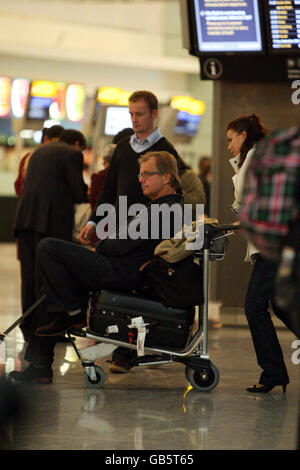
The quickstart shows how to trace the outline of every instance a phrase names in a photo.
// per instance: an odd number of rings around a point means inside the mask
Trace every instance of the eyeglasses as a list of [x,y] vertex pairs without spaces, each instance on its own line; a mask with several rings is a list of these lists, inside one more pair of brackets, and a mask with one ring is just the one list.
[[157,171],[152,171],[154,172],[147,171],[142,172],[144,173],[139,173],[138,175],[138,179],[142,178],[146,179],[155,174],[161,174]]

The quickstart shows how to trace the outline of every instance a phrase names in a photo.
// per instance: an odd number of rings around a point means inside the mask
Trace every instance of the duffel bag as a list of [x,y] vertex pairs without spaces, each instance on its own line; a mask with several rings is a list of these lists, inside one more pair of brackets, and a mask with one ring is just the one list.
[[132,324],[132,319],[142,317],[146,325],[145,346],[178,350],[185,347],[189,339],[193,325],[194,319],[194,308],[186,310],[178,308],[176,309],[167,308],[160,302],[142,298],[132,295],[124,294],[108,291],[102,291],[99,293],[95,293],[91,296],[88,314],[88,331],[98,336],[103,336],[120,341],[133,344],[137,344],[138,330],[128,326]]
[[158,256],[155,257],[143,270],[145,282],[155,297],[160,299],[163,304],[167,307],[180,308],[187,308],[203,304],[204,299],[203,292],[203,277],[202,266],[195,263],[192,255],[175,263],[170,263]]

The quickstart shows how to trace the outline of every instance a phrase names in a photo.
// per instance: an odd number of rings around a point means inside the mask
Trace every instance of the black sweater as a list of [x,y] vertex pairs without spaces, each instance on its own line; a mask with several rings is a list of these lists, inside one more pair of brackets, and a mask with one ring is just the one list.
[[[126,239],[120,239],[118,231],[114,238],[107,238],[96,243],[95,247],[98,253],[110,259],[120,283],[120,287],[133,289],[137,288],[139,279],[141,275],[139,268],[147,261],[153,259],[155,247],[164,239],[173,237],[176,230],[181,229],[182,219],[177,218],[177,223],[180,227],[176,227],[174,214],[170,213],[170,217],[169,234],[164,234],[163,224],[166,224],[166,217],[160,213],[158,217],[155,215],[152,221],[152,206],[157,206],[156,209],[166,206],[172,207],[175,204],[182,208],[183,196],[177,193],[164,196],[145,204],[145,215],[143,218],[142,213],[128,222],[126,233],[130,232],[130,227],[133,222],[134,227],[139,227],[138,220],[141,219],[147,220],[147,229],[148,237],[134,239],[127,235]],[[156,224],[157,233],[151,237],[153,224]],[[141,228],[135,228],[135,231],[141,232]]]
[[98,223],[102,217],[97,217],[96,212],[97,208],[100,204],[107,203],[114,205],[117,209],[119,196],[127,196],[127,200],[128,208],[131,204],[139,202],[144,203],[150,200],[143,195],[138,179],[139,169],[138,159],[145,153],[149,151],[167,151],[173,155],[178,162],[178,153],[170,142],[164,137],[160,138],[157,142],[145,151],[138,153],[133,150],[130,144],[130,137],[126,137],[119,142],[114,152],[111,164],[101,192],[94,211],[90,218],[91,221]]

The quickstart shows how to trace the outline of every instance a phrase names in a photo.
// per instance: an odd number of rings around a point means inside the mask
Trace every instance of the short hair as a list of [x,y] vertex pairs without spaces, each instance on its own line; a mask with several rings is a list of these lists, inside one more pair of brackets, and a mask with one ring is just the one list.
[[41,143],[43,143],[46,136],[48,136],[48,131],[49,129],[44,127],[42,130]]
[[116,134],[113,138],[112,143],[114,144],[118,144],[119,142],[119,141],[128,136],[130,136],[134,134],[134,132],[132,128],[124,128]]
[[147,162],[150,158],[154,157],[156,161],[156,165],[158,173],[162,175],[170,173],[171,174],[170,185],[177,191],[181,189],[181,185],[178,173],[178,167],[176,159],[172,154],[167,151],[150,151],[143,154],[138,160],[140,167],[142,163]]
[[53,126],[47,129],[46,136],[51,140],[55,138],[60,138],[64,130],[64,129],[62,126],[58,125],[53,125]]
[[151,112],[158,109],[158,100],[157,98],[152,92],[144,90],[140,90],[142,91],[137,91],[131,94],[128,99],[129,103],[131,102],[135,102],[143,100],[146,102],[150,111]]
[[86,140],[83,134],[79,131],[72,129],[65,129],[62,133],[60,137],[60,141],[69,145],[74,145],[77,141],[83,151],[86,147]]

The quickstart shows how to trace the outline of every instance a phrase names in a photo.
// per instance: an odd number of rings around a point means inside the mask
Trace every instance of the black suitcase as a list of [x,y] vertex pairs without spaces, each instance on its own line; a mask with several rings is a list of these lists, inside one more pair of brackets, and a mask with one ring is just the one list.
[[[145,340],[145,346],[177,350],[182,349],[186,346],[190,336],[194,320],[194,308],[187,310],[176,308],[166,308],[162,303],[128,294],[124,294],[108,291],[101,291],[100,293],[96,293],[91,296],[88,312],[88,324],[87,328],[89,332],[98,336],[102,336],[132,344],[136,344],[137,336],[137,330],[134,328],[128,328],[132,318],[142,316],[145,323],[149,323]],[[119,331],[111,332],[108,329],[114,329]],[[114,326],[118,328],[109,328]]]

